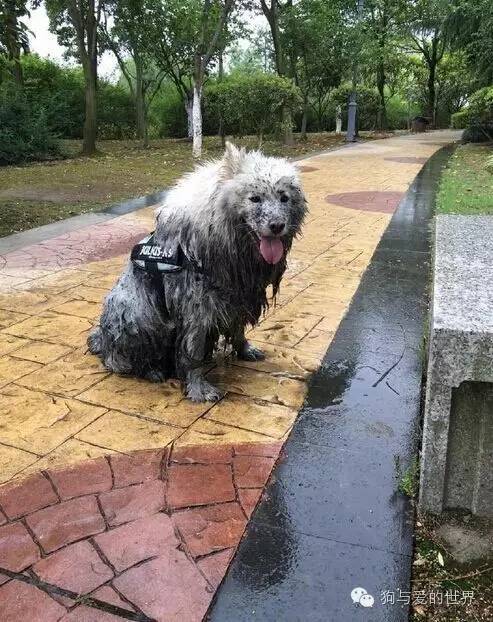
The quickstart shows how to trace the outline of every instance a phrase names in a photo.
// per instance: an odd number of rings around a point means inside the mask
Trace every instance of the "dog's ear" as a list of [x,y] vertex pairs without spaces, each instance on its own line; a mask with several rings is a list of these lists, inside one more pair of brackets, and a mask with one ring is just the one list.
[[227,141],[225,152],[221,162],[220,175],[221,180],[225,181],[231,179],[240,172],[241,168],[246,152],[244,148],[239,149],[233,144]]

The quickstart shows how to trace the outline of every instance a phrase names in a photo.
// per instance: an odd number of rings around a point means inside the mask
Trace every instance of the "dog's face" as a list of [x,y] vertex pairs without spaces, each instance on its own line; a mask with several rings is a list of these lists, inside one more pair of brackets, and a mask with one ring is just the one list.
[[239,226],[244,225],[249,229],[258,245],[259,252],[267,263],[274,264],[279,262],[289,247],[292,239],[300,230],[306,211],[306,201],[300,185],[295,167],[285,160],[263,156],[257,152],[247,153],[229,145],[224,159],[229,178],[226,185],[228,210],[239,221]]

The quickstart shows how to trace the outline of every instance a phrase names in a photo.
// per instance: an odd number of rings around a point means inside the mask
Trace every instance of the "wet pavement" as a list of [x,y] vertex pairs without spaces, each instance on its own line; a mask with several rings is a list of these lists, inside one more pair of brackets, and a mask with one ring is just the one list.
[[[413,512],[410,500],[398,491],[399,477],[411,464],[417,450],[423,356],[422,343],[430,283],[430,230],[437,180],[451,150],[443,149],[428,161],[401,202],[375,252],[349,308],[319,368],[310,381],[307,397],[284,450],[285,457],[279,464],[251,521],[210,613],[211,621],[249,620],[372,621],[403,621],[408,619],[408,605],[397,602],[399,594],[410,590]],[[362,586],[375,599],[372,608],[352,601],[351,591]],[[397,595],[395,604],[383,604],[382,595],[386,590]]]
[[[260,508],[246,545],[260,558],[238,593],[241,602],[254,589],[264,619],[297,620],[304,604],[315,608],[314,621],[328,605],[318,596],[334,583],[341,612],[347,604],[339,581],[372,575],[363,587],[376,593],[379,568],[403,569],[410,558],[406,502],[396,495],[390,456],[400,452],[403,464],[412,448],[411,425],[414,409],[423,282],[416,278],[425,269],[430,191],[422,184],[413,186],[414,198],[391,217],[423,162],[458,133],[441,131],[424,136],[407,136],[360,144],[305,159],[301,173],[311,212],[302,237],[294,243],[279,297],[248,337],[268,354],[265,362],[219,360],[208,374],[227,394],[218,404],[194,404],[184,399],[176,380],[160,384],[109,374],[85,347],[86,336],[100,316],[101,302],[125,265],[130,247],[154,226],[151,206],[119,215],[99,214],[93,223],[74,229],[73,222],[56,224],[23,239],[11,236],[0,243],[0,478],[0,565],[0,620],[39,619],[43,622],[106,622],[121,619],[198,622],[208,609],[279,455],[284,462],[271,486],[270,500]],[[230,596],[241,553],[219,601],[219,610]],[[284,459],[281,449],[300,415]],[[279,616],[266,596],[280,597]],[[298,414],[314,372],[306,407]],[[243,610],[235,611],[222,619],[236,620]],[[336,331],[338,336],[333,348],[326,353]],[[291,598],[300,602],[286,611]],[[386,229],[385,240],[373,254]]]

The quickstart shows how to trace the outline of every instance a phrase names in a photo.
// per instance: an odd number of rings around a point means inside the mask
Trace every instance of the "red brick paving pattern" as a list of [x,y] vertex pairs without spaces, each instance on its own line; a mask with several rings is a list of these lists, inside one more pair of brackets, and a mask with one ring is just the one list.
[[108,259],[128,252],[129,248],[149,232],[148,226],[136,219],[127,219],[117,218],[106,222],[85,227],[81,229],[60,235],[50,239],[0,256],[0,271],[7,275],[10,274],[17,275],[20,271],[30,269],[61,269],[72,266],[80,265],[91,261]]
[[[0,515],[4,521],[0,528],[0,621],[5,622],[24,620],[47,622],[109,622],[127,618],[189,622],[202,620],[234,554],[251,513],[257,503],[281,448],[281,442],[262,445],[254,444],[181,447],[174,450],[149,450],[94,459],[71,467],[36,474],[21,482],[14,482],[0,488]],[[92,606],[75,600],[75,594],[97,599],[104,604]],[[30,577],[28,584],[1,572],[1,568]],[[35,585],[40,581],[53,586],[44,591]]]
[[356,210],[372,212],[393,213],[406,193],[394,191],[361,191],[357,192],[349,192],[326,195],[326,202],[343,207]]

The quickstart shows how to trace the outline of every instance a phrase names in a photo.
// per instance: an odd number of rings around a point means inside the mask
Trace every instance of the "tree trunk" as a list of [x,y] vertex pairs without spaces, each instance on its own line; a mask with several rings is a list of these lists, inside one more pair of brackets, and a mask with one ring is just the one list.
[[[225,132],[224,121],[221,111],[219,114],[219,123],[218,134],[220,138],[222,148],[225,148],[226,144],[226,137]],[[224,76],[223,53],[222,49],[219,54],[218,77],[218,82],[222,81]]]
[[23,74],[21,62],[20,60],[21,48],[17,38],[19,25],[16,17],[14,13],[10,13],[7,9],[5,16],[6,44],[8,58],[11,63],[11,72],[15,82],[18,87],[23,87]]
[[307,128],[308,106],[308,102],[306,96],[304,97],[303,108],[303,112],[301,126],[301,138],[302,140],[306,140],[307,136]]
[[199,81],[194,81],[193,98],[192,114],[193,124],[193,148],[192,150],[194,158],[201,158],[202,152],[202,118],[201,103],[202,89]]
[[282,121],[284,132],[284,144],[287,146],[292,146],[294,143],[293,133],[292,126],[292,118],[291,111],[287,107],[283,107],[282,112]]
[[185,96],[184,104],[187,117],[187,137],[191,142],[193,138],[193,97],[188,92]]
[[83,131],[83,142],[82,151],[83,155],[93,155],[96,151],[97,125],[97,112],[96,89],[97,77],[95,61],[88,64],[84,71],[85,77],[85,117]]
[[142,141],[143,148],[148,146],[147,115],[144,89],[142,65],[139,60],[135,59],[136,80],[135,81],[135,96],[136,118],[136,123],[137,139]]
[[436,119],[436,111],[435,106],[436,94],[435,90],[436,70],[436,62],[432,58],[429,64],[429,66],[427,102],[427,114],[431,119],[431,127],[435,129]]
[[386,79],[385,72],[385,68],[382,62],[380,62],[377,69],[377,88],[379,97],[379,101],[377,113],[377,121],[376,125],[378,130],[383,130],[387,129],[387,116],[386,109],[385,86]]

